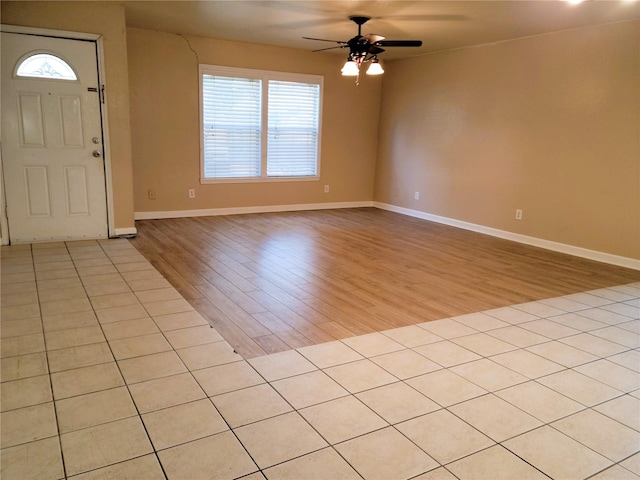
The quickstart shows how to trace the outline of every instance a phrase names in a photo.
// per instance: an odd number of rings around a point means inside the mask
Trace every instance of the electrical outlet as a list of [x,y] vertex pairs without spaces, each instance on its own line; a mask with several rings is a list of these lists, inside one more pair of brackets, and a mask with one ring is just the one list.
[[195,189],[189,189],[188,194],[189,198],[195,198]]
[[324,193],[329,193],[330,189],[330,185],[324,185]]
[[516,209],[515,218],[517,220],[522,220],[523,215],[523,211],[520,209]]
[[154,200],[156,199],[156,195],[155,190],[151,189],[149,189],[148,192],[148,199],[150,200]]
[[419,192],[415,192],[414,197],[415,200],[419,200],[420,196],[420,193]]

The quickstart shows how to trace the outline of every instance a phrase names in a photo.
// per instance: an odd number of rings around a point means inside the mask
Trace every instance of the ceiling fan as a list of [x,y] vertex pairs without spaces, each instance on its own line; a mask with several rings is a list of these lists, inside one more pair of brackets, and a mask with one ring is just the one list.
[[337,43],[338,46],[331,47],[313,50],[315,52],[341,48],[349,48],[350,52],[347,61],[342,69],[343,76],[358,76],[361,65],[365,62],[372,62],[366,73],[370,75],[378,75],[385,72],[380,65],[377,55],[385,51],[382,47],[419,47],[423,44],[421,40],[386,40],[385,37],[377,34],[371,34],[362,35],[361,31],[362,25],[368,21],[372,17],[362,16],[350,16],[349,19],[358,25],[358,34],[347,41],[340,41],[306,37],[303,39]]

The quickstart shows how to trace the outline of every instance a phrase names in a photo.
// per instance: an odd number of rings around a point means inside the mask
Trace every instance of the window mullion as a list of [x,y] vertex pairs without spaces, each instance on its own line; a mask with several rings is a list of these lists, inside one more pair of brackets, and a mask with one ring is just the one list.
[[262,85],[262,105],[261,120],[261,165],[260,174],[261,178],[267,178],[267,171],[268,153],[267,149],[268,143],[268,95],[269,83],[268,78],[263,78]]

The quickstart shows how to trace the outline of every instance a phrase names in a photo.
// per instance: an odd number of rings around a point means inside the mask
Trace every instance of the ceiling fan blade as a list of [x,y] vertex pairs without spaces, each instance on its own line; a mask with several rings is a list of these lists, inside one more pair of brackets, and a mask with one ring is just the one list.
[[422,46],[422,40],[382,40],[374,44],[376,45],[388,47],[418,47]]
[[303,39],[310,40],[320,41],[336,43],[341,44],[346,44],[346,42],[333,40],[316,38],[308,37],[302,37]]
[[311,51],[313,52],[319,52],[328,50],[345,48],[347,46],[343,45],[339,45],[341,46],[330,47],[321,49],[317,49]]
[[422,40],[381,40],[375,44],[384,47],[422,47]]
[[375,34],[369,33],[371,34],[364,35],[362,38],[366,40],[367,42],[372,43],[376,43],[385,39],[385,37],[377,34]]
[[379,47],[374,45],[370,45],[368,49],[368,53],[374,55],[380,54],[381,53],[385,51],[385,50]]

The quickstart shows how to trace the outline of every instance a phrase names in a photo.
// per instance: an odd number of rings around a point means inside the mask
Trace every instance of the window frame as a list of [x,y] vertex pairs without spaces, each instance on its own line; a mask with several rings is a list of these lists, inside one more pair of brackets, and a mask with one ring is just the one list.
[[[324,77],[320,75],[304,74],[272,71],[213,65],[199,64],[198,74],[199,90],[200,166],[200,184],[235,183],[288,182],[311,181],[319,181],[321,173],[321,145],[322,131],[323,89]],[[204,75],[236,77],[261,80],[261,137],[260,176],[250,177],[213,178],[205,177],[204,126],[204,112],[203,79]],[[316,175],[299,176],[267,176],[268,130],[268,90],[269,80],[277,80],[291,82],[315,84],[319,85],[318,125],[317,144]]]

